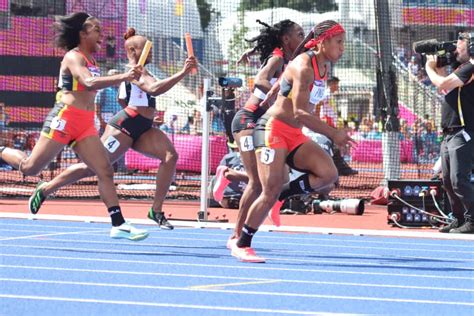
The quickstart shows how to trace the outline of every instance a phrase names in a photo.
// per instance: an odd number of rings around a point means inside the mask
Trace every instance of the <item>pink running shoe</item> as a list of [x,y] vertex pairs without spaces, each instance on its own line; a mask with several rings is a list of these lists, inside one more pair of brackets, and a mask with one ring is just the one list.
[[243,262],[258,263],[265,263],[265,259],[262,257],[257,256],[255,252],[251,247],[239,248],[236,243],[233,245],[231,254],[239,260]]
[[228,248],[226,249],[232,250],[233,247],[237,245],[236,244],[238,240],[238,238],[234,236],[232,236],[232,237],[228,239],[226,247]]
[[278,200],[274,205],[270,211],[268,215],[269,218],[273,224],[274,225],[278,227],[281,225],[280,214],[280,210],[284,202],[285,201],[280,201]]
[[213,188],[213,194],[214,198],[217,202],[221,202],[223,198],[223,194],[225,189],[228,185],[230,181],[224,177],[224,172],[229,168],[226,166],[218,166],[216,172],[216,180],[215,184]]

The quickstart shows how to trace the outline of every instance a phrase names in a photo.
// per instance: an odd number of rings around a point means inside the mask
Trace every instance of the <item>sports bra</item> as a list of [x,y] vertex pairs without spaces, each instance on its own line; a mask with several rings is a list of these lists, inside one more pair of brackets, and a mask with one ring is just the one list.
[[[284,54],[282,50],[279,48],[275,48],[271,54],[267,57],[260,68],[261,69],[265,66],[270,58],[274,56],[284,58]],[[253,95],[260,99],[260,100],[264,100],[266,96],[266,93],[265,93],[261,90],[259,88],[255,87],[253,93]],[[279,77],[274,77],[269,81],[272,86],[277,82],[278,78]],[[283,72],[288,63],[288,60],[284,59],[284,63],[282,71]]]
[[156,101],[155,97],[148,94],[142,90],[134,84],[129,82],[122,82],[119,89],[119,99],[125,100],[126,104],[131,106],[138,107],[147,107],[156,108]]
[[[72,74],[65,74],[60,71],[58,86],[61,89],[65,91],[85,91],[88,89],[72,76]],[[82,55],[86,61],[86,66],[90,72],[93,77],[100,77],[100,69],[97,64],[93,61],[91,62],[85,55],[85,54],[78,49],[73,50]]]
[[[309,102],[312,104],[317,104],[325,98],[326,90],[327,71],[322,78],[320,75],[315,53],[311,50],[305,53],[310,56],[313,68],[314,74],[314,80],[310,87],[310,97]],[[292,95],[292,85],[283,76],[280,85],[280,90],[279,94],[288,98],[291,99]]]

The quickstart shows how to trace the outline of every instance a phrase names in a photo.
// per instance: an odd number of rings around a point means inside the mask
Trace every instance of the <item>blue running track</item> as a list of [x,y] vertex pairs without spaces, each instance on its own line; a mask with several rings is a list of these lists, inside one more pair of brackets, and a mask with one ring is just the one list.
[[469,241],[306,234],[299,234],[259,232],[254,239],[254,246],[258,254],[268,259],[266,264],[241,263],[231,256],[225,245],[230,232],[225,230],[180,228],[170,231],[161,231],[151,226],[149,238],[138,243],[108,238],[109,226],[105,224],[38,220],[0,219],[0,315],[251,315],[386,314],[409,315],[474,315],[474,243]]

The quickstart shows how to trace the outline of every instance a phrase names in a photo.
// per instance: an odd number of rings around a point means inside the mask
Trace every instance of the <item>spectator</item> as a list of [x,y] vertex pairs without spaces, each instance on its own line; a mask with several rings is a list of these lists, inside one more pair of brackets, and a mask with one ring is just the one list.
[[410,74],[416,77],[418,76],[418,73],[420,68],[417,61],[416,56],[412,56],[410,61],[408,64],[408,70]]
[[[240,199],[248,182],[248,178],[243,163],[242,163],[236,142],[231,143],[227,143],[231,150],[232,151],[223,157],[216,171],[216,176],[211,179],[211,186],[213,190],[213,197],[223,208],[238,208],[239,206]],[[217,181],[225,181],[227,184],[223,190],[218,189],[222,185]],[[218,177],[218,173],[223,176]]]
[[401,120],[400,118],[400,140],[410,140],[411,138],[410,130],[406,120],[402,118]]
[[173,114],[169,116],[169,120],[166,122],[165,122],[159,126],[160,130],[161,130],[168,134],[173,135],[175,134],[176,130],[175,126],[178,119],[178,115],[177,114]]
[[[319,104],[320,108],[319,113],[315,113],[330,126],[337,128],[342,128],[343,122],[340,111],[337,110],[335,95],[339,93],[339,85],[340,79],[334,76],[334,77],[328,79],[327,82],[326,96],[324,100]],[[336,146],[332,143],[332,152],[331,156],[336,167],[338,171],[339,176],[345,176],[358,174],[358,172],[350,167],[343,158],[343,152]]]
[[9,137],[8,138],[7,131],[7,127],[9,124],[9,118],[5,111],[5,103],[1,102],[0,103],[0,132],[2,136],[0,139],[0,146],[5,145]]
[[194,111],[193,118],[193,123],[190,128],[190,133],[193,135],[201,135],[202,133],[202,118],[200,110],[195,109]]
[[430,163],[434,161],[436,156],[439,151],[437,141],[437,134],[433,130],[431,121],[427,121],[422,129],[420,137],[421,142],[422,146],[422,156],[423,162],[430,162]]
[[382,135],[380,131],[379,132],[379,127],[377,122],[373,122],[372,125],[371,130],[368,132],[367,137],[368,139],[373,140],[380,140],[382,137]]
[[116,57],[116,39],[114,36],[110,35],[106,37],[106,62],[107,68],[111,68],[114,63],[115,55]]
[[334,95],[339,92],[339,84],[340,80],[336,77],[333,77],[327,80],[326,98],[321,103],[321,107],[319,117],[329,125],[335,128],[338,120],[337,110],[336,107],[336,103]]

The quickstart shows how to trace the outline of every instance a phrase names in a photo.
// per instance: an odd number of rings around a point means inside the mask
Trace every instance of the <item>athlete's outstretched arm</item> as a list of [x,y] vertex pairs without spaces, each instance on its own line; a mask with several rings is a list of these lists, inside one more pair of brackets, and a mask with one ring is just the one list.
[[140,89],[149,94],[153,96],[157,96],[162,94],[166,92],[170,89],[186,76],[193,69],[197,69],[197,62],[195,57],[192,56],[187,58],[184,65],[182,70],[172,76],[160,81],[156,81],[151,84],[149,84],[143,81],[139,81],[135,83]]

